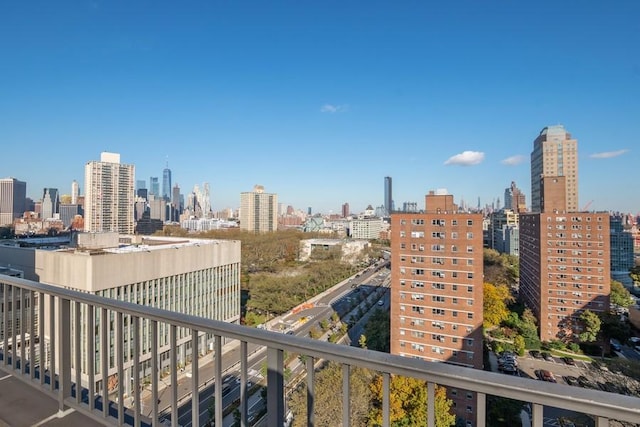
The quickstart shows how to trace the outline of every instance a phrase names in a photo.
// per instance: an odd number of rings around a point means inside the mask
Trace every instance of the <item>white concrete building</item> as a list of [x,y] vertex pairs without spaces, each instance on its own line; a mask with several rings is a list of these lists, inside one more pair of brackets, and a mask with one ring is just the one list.
[[85,232],[115,232],[123,234],[133,234],[135,226],[134,219],[134,203],[135,189],[134,182],[135,167],[132,165],[120,164],[120,154],[103,152],[100,161],[90,161],[85,166],[85,182],[84,221]]
[[[27,279],[124,301],[227,322],[240,322],[240,241],[133,236],[120,236],[116,233],[80,233],[77,240],[77,246],[53,250],[0,246],[0,263],[23,271]],[[143,352],[140,356],[143,376],[150,374],[151,341],[149,321],[142,321],[139,326]],[[125,336],[124,341],[125,378],[131,378],[133,322],[125,315]],[[177,336],[178,362],[183,364],[191,360],[190,331],[179,329]],[[160,324],[158,339],[161,370],[169,366],[169,330],[166,325]],[[72,319],[72,324],[79,325],[81,337],[86,341],[88,321],[86,307],[82,306],[81,319]],[[108,376],[110,390],[117,384],[115,358],[111,358]],[[204,351],[212,347],[213,337],[202,335],[200,348]],[[82,365],[83,381],[86,381],[87,353],[83,352]],[[97,331],[101,322],[99,313],[94,313],[93,324]],[[101,382],[103,375],[97,363],[96,383]],[[132,381],[125,381],[124,392],[130,394]],[[116,328],[110,320],[109,328]],[[101,344],[96,336],[96,347]]]

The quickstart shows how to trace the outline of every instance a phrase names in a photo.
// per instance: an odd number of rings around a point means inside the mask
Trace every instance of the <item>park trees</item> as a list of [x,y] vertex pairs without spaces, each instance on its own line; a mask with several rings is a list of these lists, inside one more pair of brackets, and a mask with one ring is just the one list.
[[[427,426],[427,382],[415,378],[393,375],[390,382],[390,422],[392,426]],[[455,423],[455,416],[451,412],[452,401],[446,398],[446,390],[442,387],[436,386],[435,395],[435,426],[440,427],[449,427]],[[371,383],[371,389],[373,396],[372,405],[370,416],[371,425],[382,425],[382,413],[383,377],[377,374]]]
[[505,320],[508,318],[509,314],[508,304],[513,301],[509,288],[505,285],[495,285],[491,283],[484,283],[483,288],[483,327],[488,328],[498,326]]

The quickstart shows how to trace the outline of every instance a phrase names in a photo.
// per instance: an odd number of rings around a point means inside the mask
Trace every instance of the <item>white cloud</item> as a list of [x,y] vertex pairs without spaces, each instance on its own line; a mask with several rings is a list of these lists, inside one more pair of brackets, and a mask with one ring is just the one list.
[[629,151],[628,149],[621,149],[621,150],[606,152],[595,153],[590,155],[590,158],[602,159],[606,158],[610,158],[619,156]]
[[525,156],[521,155],[515,155],[504,159],[501,162],[502,164],[510,166],[514,166],[519,164],[525,161]]
[[471,151],[465,151],[461,153],[453,156],[448,159],[444,164],[447,165],[459,165],[464,166],[477,165],[483,161],[485,156],[483,152]]
[[324,104],[319,110],[323,113],[332,113],[330,114],[336,113],[345,112],[349,109],[347,105],[342,105]]

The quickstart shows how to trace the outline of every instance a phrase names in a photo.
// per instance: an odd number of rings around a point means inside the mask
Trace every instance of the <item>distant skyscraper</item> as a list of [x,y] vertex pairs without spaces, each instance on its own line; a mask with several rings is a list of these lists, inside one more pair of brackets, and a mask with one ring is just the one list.
[[344,203],[342,206],[342,217],[345,218],[349,216],[350,214],[350,208],[349,203]]
[[531,194],[532,212],[537,213],[542,212],[542,177],[565,177],[565,196],[566,206],[563,210],[569,212],[575,212],[579,211],[578,200],[578,175],[577,142],[561,125],[544,127],[534,142],[534,148],[531,154]]
[[159,182],[158,177],[150,177],[148,193],[149,195],[153,195],[157,197],[161,196],[160,195],[160,193]]
[[504,209],[508,209],[514,212],[519,213],[526,211],[526,206],[525,195],[521,191],[516,185],[514,181],[512,181],[510,187],[505,189]]
[[102,152],[100,161],[90,161],[85,165],[85,231],[92,232],[110,231],[125,234],[134,234],[134,179],[135,167],[131,165],[120,164],[120,154],[114,153]]
[[71,186],[71,204],[78,204],[78,201],[80,192],[80,188],[78,182],[74,179]]
[[241,192],[240,225],[241,230],[257,232],[271,232],[277,230],[277,209],[278,205],[277,194],[269,193],[264,193],[264,187],[260,185],[256,185],[253,192]]
[[41,216],[43,220],[54,218],[57,213],[59,213],[59,193],[57,188],[45,188],[43,192]]
[[146,189],[146,181],[144,180],[136,180],[136,193],[138,190],[145,189]]
[[12,224],[14,219],[22,217],[25,211],[26,193],[26,182],[20,181],[14,178],[5,178],[0,180],[0,226]]
[[172,196],[171,192],[172,190],[171,171],[168,167],[168,163],[163,171],[162,198],[167,201],[170,201]]
[[386,215],[390,215],[392,213],[393,209],[392,186],[392,178],[388,176],[384,178],[384,206],[386,213]]

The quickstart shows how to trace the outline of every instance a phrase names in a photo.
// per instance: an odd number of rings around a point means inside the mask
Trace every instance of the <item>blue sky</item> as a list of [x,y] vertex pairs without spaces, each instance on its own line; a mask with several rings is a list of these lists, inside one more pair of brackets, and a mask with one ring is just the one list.
[[[383,177],[392,176],[395,206],[411,200],[423,206],[425,193],[441,187],[474,206],[503,198],[504,189],[514,180],[530,200],[529,156],[536,136],[544,126],[562,124],[578,139],[580,206],[592,201],[590,209],[640,212],[640,202],[635,184],[640,156],[640,1],[549,1],[466,1],[444,2],[406,1],[17,1],[0,3],[0,139],[3,154],[0,175],[26,180],[28,196],[40,198],[44,187],[55,187],[68,194],[73,178],[83,186],[84,164],[106,151],[119,152],[123,163],[135,164],[137,180],[161,175],[166,159],[183,194],[208,181],[214,210],[239,206],[239,194],[258,184],[279,195],[279,201],[304,210],[339,212],[342,203],[349,202],[354,213],[383,204]],[[469,164],[456,162],[464,152],[471,152]],[[523,160],[505,164],[507,158]]]

